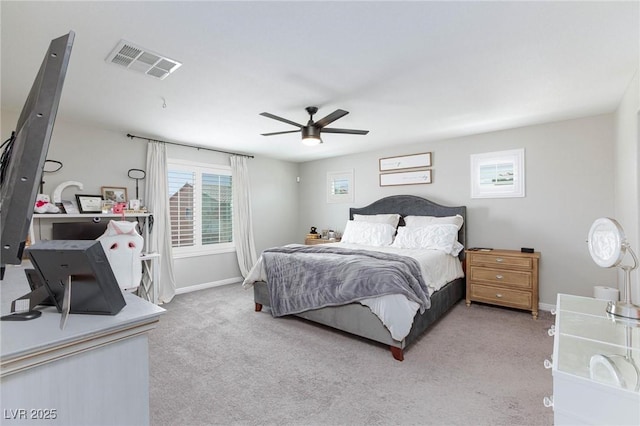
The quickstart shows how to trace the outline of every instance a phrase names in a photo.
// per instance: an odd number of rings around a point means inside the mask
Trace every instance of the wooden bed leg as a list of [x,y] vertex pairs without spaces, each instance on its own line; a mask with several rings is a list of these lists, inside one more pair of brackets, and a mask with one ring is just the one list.
[[256,312],[260,312],[262,309],[263,305],[259,303],[256,302],[255,305],[255,310]]
[[390,346],[390,348],[393,358],[399,361],[403,361],[404,357],[403,356],[403,352],[402,348],[397,347],[393,346]]

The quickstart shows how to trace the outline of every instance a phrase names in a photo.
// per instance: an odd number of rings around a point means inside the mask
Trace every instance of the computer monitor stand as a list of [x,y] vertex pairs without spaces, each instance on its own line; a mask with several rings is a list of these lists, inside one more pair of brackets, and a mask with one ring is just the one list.
[[46,287],[42,286],[12,301],[11,306],[11,310],[12,314],[0,317],[0,320],[4,321],[11,320],[9,321],[20,320],[22,321],[34,319],[40,317],[41,313],[35,310],[36,306],[41,304],[50,297]]
[[[35,311],[35,307],[44,303],[50,296],[49,292],[46,286],[41,286],[13,301],[12,300],[11,309],[12,315],[0,316],[0,320],[16,320],[20,317],[20,320],[28,320],[40,317],[39,311]],[[70,275],[66,284],[64,287],[64,291],[61,316],[60,325],[60,329],[64,330],[70,312],[71,298],[72,277]],[[39,312],[36,315],[28,315],[32,313]]]
[[72,285],[71,284],[72,280],[70,275],[68,278],[67,284],[64,289],[64,292],[62,308],[60,324],[60,328],[62,331],[65,327],[69,315],[71,303],[71,289]]

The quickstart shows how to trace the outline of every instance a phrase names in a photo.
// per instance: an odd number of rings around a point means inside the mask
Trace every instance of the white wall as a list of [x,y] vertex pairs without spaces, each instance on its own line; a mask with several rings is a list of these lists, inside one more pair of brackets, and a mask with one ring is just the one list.
[[[635,73],[615,114],[615,123],[616,133],[614,154],[615,158],[615,212],[614,216],[621,224],[625,230],[625,234],[635,253],[640,255],[640,189],[638,169],[640,165],[640,81],[639,72]],[[636,304],[640,304],[640,273],[635,271],[632,275],[633,290],[632,295],[632,301]],[[621,271],[619,277],[620,288],[623,289],[623,280]],[[628,265],[632,259],[628,258],[623,262]]]
[[[349,156],[298,164],[258,157],[249,161],[252,190],[252,209],[258,254],[265,248],[303,240],[310,227],[344,229],[350,206],[364,206],[384,196],[405,193],[426,197],[444,205],[466,205],[468,209],[468,245],[517,249],[531,246],[541,252],[540,302],[554,305],[557,292],[591,296],[593,285],[615,285],[615,271],[597,268],[586,251],[586,234],[593,219],[602,216],[616,216],[618,205],[614,197],[614,185],[634,179],[627,174],[636,173],[635,193],[637,198],[637,164],[628,167],[628,173],[622,175],[614,157],[614,144],[621,140],[636,144],[632,154],[637,158],[637,122],[626,125],[628,114],[638,114],[638,105],[631,97],[630,107],[622,105],[617,115],[606,115],[527,127],[448,140],[422,143]],[[145,168],[146,143],[128,139],[123,133],[68,123],[60,118],[55,127],[48,158],[62,161],[65,167],[59,172],[45,176],[45,192],[50,193],[61,181],[78,180],[85,184],[84,193],[99,194],[101,185],[126,186],[133,195],[135,182],[126,176],[129,168]],[[469,155],[521,147],[526,151],[526,197],[507,199],[470,199]],[[379,188],[378,158],[426,151],[433,152],[433,184]],[[179,290],[223,283],[240,276],[234,253],[190,259],[180,259],[175,263]],[[355,202],[351,204],[330,204],[326,202],[326,172],[355,170]],[[18,115],[5,112],[2,116],[2,137],[6,138],[15,124]],[[201,161],[224,161],[225,157],[218,154],[186,150]],[[638,198],[626,214],[637,222]],[[76,192],[71,188],[63,194],[67,199]],[[626,228],[633,230],[633,224],[622,223]]]
[[[44,173],[43,180],[45,181],[44,192],[50,195],[59,184],[65,181],[78,181],[84,184],[84,191],[72,186],[63,192],[63,199],[74,199],[75,193],[94,194],[101,194],[101,186],[127,187],[129,197],[135,196],[135,181],[127,177],[127,171],[132,168],[144,169],[146,160],[146,145],[141,142],[135,142],[128,138],[124,134],[93,127],[67,123],[59,118],[55,124],[48,153],[47,159],[60,161],[64,164],[61,170],[52,174]],[[8,138],[18,119],[18,114],[2,111],[2,125],[1,132],[3,140]],[[144,198],[144,182],[141,181],[141,197]]]
[[[399,194],[411,194],[425,197],[443,205],[467,205],[468,245],[512,249],[532,247],[541,252],[540,275],[540,302],[555,305],[557,292],[591,296],[595,285],[616,283],[613,271],[600,269],[592,262],[585,243],[588,230],[594,218],[614,214],[613,171],[614,118],[611,114],[587,118],[539,125],[442,141],[428,142],[301,164],[300,171],[300,226],[297,233],[303,237],[311,226],[343,230],[348,217],[348,208],[352,206],[362,207],[384,196]],[[470,199],[470,154],[525,148],[526,166],[526,197],[503,199]],[[423,152],[433,152],[433,184],[379,188],[378,158]],[[326,172],[354,169],[355,200],[354,204],[327,204],[326,199]]]
[[259,255],[264,249],[300,241],[299,228],[299,201],[297,177],[299,173],[299,165],[295,163],[264,158],[255,158],[249,162],[250,169],[252,210],[257,254]]
[[[101,186],[127,187],[129,198],[135,196],[135,181],[127,177],[127,171],[132,168],[146,169],[146,141],[128,139],[125,132],[118,132],[66,122],[60,114],[55,125],[47,158],[60,161],[65,165],[59,172],[44,175],[44,192],[49,195],[61,183],[69,180],[78,181],[84,184],[84,190],[80,191],[75,187],[70,187],[63,192],[63,199],[73,199],[76,193],[101,194]],[[259,252],[270,246],[288,243],[296,239],[298,200],[296,178],[298,171],[298,164],[263,158],[249,159],[250,176],[253,194],[252,207],[255,229],[256,246]],[[184,291],[187,287],[200,288],[236,280],[241,276],[237,262],[235,252],[215,255],[175,259],[175,269],[178,291]],[[172,146],[168,146],[168,154],[196,161],[229,165],[228,156],[210,151]],[[0,132],[3,140],[9,137],[18,119],[17,113],[2,111]],[[46,238],[51,237],[50,225],[44,224],[41,237]],[[144,201],[144,181],[140,181],[140,196]]]

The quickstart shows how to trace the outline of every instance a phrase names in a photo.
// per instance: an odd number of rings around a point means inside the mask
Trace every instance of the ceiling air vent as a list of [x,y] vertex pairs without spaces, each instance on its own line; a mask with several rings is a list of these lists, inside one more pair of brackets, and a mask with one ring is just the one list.
[[180,62],[171,59],[135,45],[124,40],[120,41],[106,59],[106,61],[120,66],[126,67],[131,70],[143,73],[162,80],[182,65]]

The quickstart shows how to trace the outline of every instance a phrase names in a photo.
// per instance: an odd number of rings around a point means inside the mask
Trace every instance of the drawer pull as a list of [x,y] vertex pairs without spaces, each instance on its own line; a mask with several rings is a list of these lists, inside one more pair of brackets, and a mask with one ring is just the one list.
[[546,408],[551,408],[554,406],[553,397],[554,396],[548,396],[543,398],[543,403]]
[[553,325],[549,328],[548,333],[549,336],[554,336],[555,334],[555,325]]
[[503,275],[498,274],[497,276],[496,274],[496,279],[497,279],[499,280],[504,278]]
[[496,258],[496,262],[500,263],[503,262],[503,258]]
[[496,297],[498,298],[502,298],[504,296],[500,293],[496,293]]
[[553,361],[549,359],[545,359],[543,364],[546,370],[547,369],[551,369],[553,366]]

